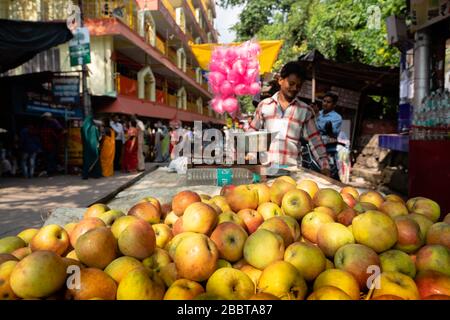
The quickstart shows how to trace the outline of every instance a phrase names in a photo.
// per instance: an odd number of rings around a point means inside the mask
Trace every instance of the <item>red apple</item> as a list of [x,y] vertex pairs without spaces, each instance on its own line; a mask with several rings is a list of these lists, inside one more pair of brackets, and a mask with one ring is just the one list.
[[244,209],[242,210],[241,210],[237,213],[239,217],[243,220],[247,230],[249,234],[251,234],[257,230],[260,225],[264,222],[264,219],[262,215],[255,210],[249,209]]
[[191,204],[197,202],[201,202],[201,198],[196,192],[188,191],[182,191],[173,197],[172,202],[172,206],[173,212],[174,212],[179,216],[183,215],[186,208]]
[[415,278],[415,281],[419,291],[419,293],[422,299],[426,298],[433,295],[441,295],[450,296],[450,277],[442,273],[435,271],[429,270],[419,272]]

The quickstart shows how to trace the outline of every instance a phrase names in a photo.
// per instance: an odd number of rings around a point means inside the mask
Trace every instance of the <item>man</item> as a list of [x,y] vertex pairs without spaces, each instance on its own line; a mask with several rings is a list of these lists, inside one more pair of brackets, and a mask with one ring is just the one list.
[[110,123],[111,128],[115,131],[116,140],[115,143],[115,149],[114,168],[116,171],[120,171],[121,169],[122,150],[125,142],[125,138],[124,129],[122,124],[118,115],[115,115],[112,119]]
[[264,128],[271,132],[278,132],[277,136],[272,142],[269,149],[268,160],[272,164],[301,166],[301,138],[306,139],[310,145],[313,155],[318,161],[321,167],[321,172],[326,175],[330,174],[330,168],[326,150],[316,126],[314,113],[312,109],[297,98],[297,96],[305,79],[304,72],[299,64],[295,62],[289,62],[282,68],[278,82],[280,87],[279,91],[272,96],[262,101],[259,105],[256,111],[255,117],[250,125],[249,131],[256,131]]
[[321,135],[322,140],[325,144],[328,155],[332,158],[333,162],[331,168],[332,166],[332,177],[335,179],[339,179],[338,172],[336,164],[337,144],[337,139],[341,130],[342,122],[342,118],[335,110],[338,100],[338,96],[331,92],[329,92],[324,95],[322,103],[322,109],[319,113],[316,123]]
[[145,126],[143,122],[137,118],[137,115],[133,115],[132,120],[136,121],[138,132],[138,166],[137,170],[140,171],[144,171],[145,169],[144,145],[144,140]]
[[46,164],[47,166],[46,175],[50,176],[56,173],[57,167],[57,155],[59,143],[61,140],[64,130],[60,123],[56,120],[50,112],[46,112],[41,116],[42,120],[42,124],[40,132],[41,144],[43,152],[46,158]]

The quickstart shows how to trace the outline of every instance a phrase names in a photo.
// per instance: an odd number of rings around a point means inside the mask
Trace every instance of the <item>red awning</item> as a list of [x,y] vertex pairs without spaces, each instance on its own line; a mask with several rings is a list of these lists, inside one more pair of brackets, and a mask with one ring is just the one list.
[[118,96],[116,100],[107,106],[96,108],[96,112],[107,113],[119,113],[131,115],[135,114],[139,116],[145,117],[165,119],[171,120],[176,119],[188,122],[200,121],[207,122],[212,122],[218,124],[224,124],[223,120],[177,109],[169,106],[125,96]]

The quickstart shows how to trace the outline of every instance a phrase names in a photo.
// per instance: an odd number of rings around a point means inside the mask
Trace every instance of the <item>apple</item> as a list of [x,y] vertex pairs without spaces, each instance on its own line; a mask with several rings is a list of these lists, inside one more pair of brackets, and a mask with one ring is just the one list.
[[32,238],[39,232],[39,229],[34,228],[30,228],[25,230],[24,230],[17,234],[17,237],[21,238],[27,245],[31,242]]
[[332,286],[342,290],[353,300],[359,300],[360,296],[360,292],[358,283],[352,274],[346,271],[338,269],[327,269],[320,274],[314,281],[313,290],[315,292],[319,290],[320,288],[328,286]]
[[160,223],[161,218],[161,214],[160,212],[152,203],[148,202],[144,202],[134,205],[133,207],[129,209],[128,214],[130,216],[134,216],[143,220],[149,223],[150,224],[155,224]]
[[185,279],[179,279],[174,282],[168,289],[165,294],[163,300],[192,300],[199,295],[205,292],[202,286],[197,282]]
[[207,280],[217,268],[217,261],[219,257],[218,249],[217,248],[213,241],[203,234],[196,234],[184,238],[178,245],[175,252],[174,261],[180,277],[183,278],[199,282]]
[[169,213],[172,212],[172,204],[170,203],[165,203],[161,205],[161,219],[164,220]]
[[258,291],[271,294],[283,300],[302,300],[305,298],[307,291],[307,286],[305,280],[296,268],[288,262],[284,261],[275,261],[269,265],[264,269],[258,282]]
[[450,224],[444,222],[440,222],[434,224],[429,228],[426,239],[426,243],[429,244],[440,244],[450,249]]
[[73,230],[76,226],[79,223],[77,222],[71,222],[67,224],[63,227],[69,235],[69,238]]
[[[246,225],[241,217],[237,214],[231,211],[227,211],[229,212],[226,212],[219,214],[218,219],[218,223],[216,224],[220,224],[224,222],[232,222],[240,226],[245,229],[246,229]],[[252,210],[250,209],[243,209],[246,210]]]
[[219,215],[223,212],[222,211],[220,207],[214,202],[210,200],[206,200],[201,202],[204,204],[206,204],[213,208],[215,212]]
[[225,196],[226,200],[230,207],[232,212],[237,212],[243,209],[257,209],[259,201],[258,196],[258,192],[256,189],[252,189],[247,185],[242,185],[235,188]]
[[251,297],[247,300],[280,300],[279,298],[271,294],[262,292],[258,292],[260,293],[256,293]]
[[385,295],[394,295],[406,300],[419,300],[420,298],[419,292],[417,287],[413,279],[399,272],[383,272],[374,280],[375,288],[372,297],[375,298]]
[[293,190],[289,191],[284,195],[282,199],[282,203],[281,207],[286,215],[290,216],[298,220],[300,220],[309,212],[313,209],[313,203],[311,198],[308,193],[302,190],[298,189]]
[[351,194],[347,193],[341,193],[343,200],[347,205],[348,207],[353,208],[357,203],[357,202],[353,196]]
[[208,280],[206,286],[206,292],[211,294],[220,296],[228,300],[246,300],[250,298],[255,292],[255,285],[247,274],[237,269],[231,268],[220,268],[214,272]]
[[326,188],[319,190],[315,195],[313,200],[315,208],[316,207],[323,206],[331,209],[337,214],[341,212],[344,208],[345,203],[343,199],[341,194],[335,190],[330,188]]
[[270,188],[270,198],[271,202],[276,204],[281,207],[283,197],[287,192],[292,190],[296,190],[296,184],[292,184],[291,182],[287,182],[286,180],[277,178],[279,179],[274,181]]
[[397,195],[393,194],[390,194],[385,197],[385,201],[398,202],[405,204],[405,202],[403,198]]
[[357,189],[353,187],[349,186],[345,186],[347,187],[343,187],[340,192],[342,196],[344,194],[349,194],[357,201],[359,201],[359,193]]
[[166,287],[170,287],[176,280],[180,279],[176,266],[174,262],[172,262],[167,265],[161,267],[160,271],[158,274],[163,281]]
[[357,216],[357,212],[351,208],[346,208],[337,215],[336,220],[338,222],[346,226],[351,226],[353,219]]
[[193,203],[200,202],[201,202],[201,198],[200,197],[196,192],[188,191],[182,191],[175,195],[172,200],[172,208],[173,212],[179,216],[183,215],[186,208]]
[[380,253],[389,249],[394,246],[398,238],[398,233],[396,224],[390,216],[378,211],[368,211],[353,218],[352,226],[353,232],[356,242],[367,246],[373,249],[378,253]]
[[14,251],[27,245],[25,241],[21,238],[17,236],[9,236],[0,239],[0,254],[10,254]]
[[107,226],[112,226],[113,223],[119,218],[125,215],[122,211],[118,210],[109,210],[99,215],[98,218],[102,220],[105,224]]
[[164,283],[160,277],[154,272],[146,268],[137,268],[127,273],[118,286],[117,291],[117,300],[161,300],[164,298],[165,290]]
[[178,234],[173,237],[166,246],[165,249],[169,254],[169,255],[173,260],[174,258],[177,247],[185,237],[190,237],[188,236],[196,235],[196,233],[192,232],[185,232]]
[[210,200],[211,200],[211,196],[206,194],[199,194],[200,197],[202,202],[204,202]]
[[242,220],[245,225],[245,228],[249,234],[251,234],[257,230],[260,225],[264,222],[264,218],[258,211],[250,209],[242,209],[244,210],[240,210],[237,214]]
[[330,286],[324,286],[319,288],[319,289],[308,296],[307,300],[352,300],[352,298],[342,290],[336,287]]
[[120,283],[124,276],[133,269],[143,267],[143,264],[138,260],[132,257],[122,256],[112,261],[104,270],[105,273],[109,275],[113,279],[114,279],[116,283]]
[[280,207],[276,204],[271,202],[267,202],[258,206],[257,210],[259,214],[263,217],[264,220],[267,220],[273,217],[280,216],[284,215],[284,213]]
[[241,259],[243,255],[243,251],[244,245],[247,239],[247,234],[243,228],[236,224],[231,222],[225,222],[218,225],[211,234],[210,238],[215,244],[217,248],[219,253],[219,257],[226,260],[230,262],[235,262]]
[[62,258],[54,252],[50,251],[37,251],[32,253],[16,264],[10,275],[9,282],[12,290],[18,297],[26,299],[33,298],[45,298],[57,292],[62,289],[65,283],[67,275],[66,270],[66,266]]
[[302,219],[301,224],[301,233],[303,237],[313,243],[317,243],[317,234],[320,228],[325,224],[334,222],[333,218],[329,215],[325,213],[321,212],[314,211],[309,213]]
[[348,228],[341,224],[333,222],[331,222],[323,225],[319,230],[317,234],[317,244],[327,257],[332,258],[335,254],[338,249],[347,244],[353,244],[355,241],[352,232]]
[[121,217],[116,220],[111,227],[111,231],[116,239],[118,239],[120,235],[121,232],[131,223],[137,220],[139,220],[140,219],[134,216],[130,216],[126,215],[126,216]]
[[217,265],[217,269],[223,268],[227,267],[232,268],[232,264],[226,260],[222,259],[218,259]]
[[358,212],[358,214],[364,213],[371,210],[378,210],[378,209],[374,204],[366,202],[358,202],[353,208],[354,210]]
[[382,195],[378,192],[373,190],[362,193],[359,197],[359,202],[365,202],[370,203],[374,205],[379,209],[385,200]]
[[248,265],[249,265],[245,259],[246,258],[243,258],[233,264],[232,267],[236,269],[241,269],[243,266]]
[[74,247],[79,237],[87,232],[96,228],[105,227],[106,227],[106,224],[99,218],[85,218],[76,224],[71,233],[69,234],[70,244]]
[[442,245],[426,245],[417,252],[416,257],[416,267],[418,272],[428,270],[432,270],[440,272],[450,276],[450,249]]
[[225,196],[215,196],[211,198],[212,203],[213,202],[224,212],[232,211],[231,208],[226,199]]
[[75,250],[73,250],[69,252],[66,256],[66,258],[68,258],[74,260],[79,261],[79,260],[77,256]]
[[16,295],[12,289],[10,283],[10,276],[12,272],[18,263],[17,261],[7,261],[1,264],[0,265],[0,300],[16,300],[18,299]]
[[237,187],[234,185],[226,185],[222,187],[220,191],[220,196],[224,196],[224,197],[229,193],[235,188]]
[[184,232],[183,225],[183,216],[181,216],[175,223],[172,228],[172,232],[175,237],[177,235]]
[[156,243],[157,247],[161,248],[165,248],[165,247],[173,237],[173,234],[171,229],[168,225],[164,224],[153,224],[152,227],[154,231],[156,238]]
[[299,240],[301,236],[300,226],[296,219],[293,218],[289,216],[280,216],[276,218],[283,220],[287,225],[290,230],[293,240],[293,242],[295,242]]
[[421,298],[424,299],[434,295],[439,295],[450,296],[450,277],[442,273],[436,271],[429,270],[425,271],[422,271],[416,276],[415,281]]
[[419,224],[421,235],[423,239],[426,239],[429,228],[433,225],[433,221],[423,215],[414,213],[412,213],[407,216],[407,217],[413,220]]
[[297,185],[297,189],[303,190],[304,191],[308,193],[311,198],[312,199],[313,199],[315,195],[319,190],[317,183],[312,180],[304,179],[305,180],[301,180]]
[[331,269],[335,269],[334,263],[329,259],[326,259],[326,265],[325,270]]
[[172,211],[168,213],[164,220],[164,224],[168,225],[169,227],[173,228],[173,227],[178,219],[179,219],[178,215],[177,215]]
[[30,247],[32,251],[46,251],[44,250],[52,251],[61,256],[68,248],[70,244],[69,236],[65,230],[59,225],[52,224],[42,227],[39,231],[33,238],[30,243]]
[[405,216],[398,216],[394,218],[396,224],[398,232],[398,239],[396,244],[393,248],[403,251],[407,253],[412,253],[418,250],[424,244],[424,240],[420,231],[419,225],[413,220]]
[[91,230],[79,237],[75,245],[76,255],[83,264],[89,267],[97,268],[102,270],[107,267],[109,263],[116,259],[118,254],[117,241],[109,228],[104,227]]
[[256,288],[257,285],[259,280],[262,273],[262,271],[248,264],[246,264],[239,268],[237,268],[248,275],[249,277],[253,282]]
[[398,216],[405,216],[409,214],[408,210],[405,204],[401,202],[395,201],[386,201],[380,205],[380,211],[385,213],[394,218]]
[[334,220],[332,221],[336,221],[337,217],[337,213],[332,209],[324,206],[314,207],[313,211],[326,213],[327,214]]
[[225,300],[225,298],[219,296],[214,294],[207,293],[203,293],[199,295],[193,300]]
[[379,255],[381,268],[381,272],[399,272],[404,274],[412,278],[414,278],[416,274],[416,268],[415,264],[413,260],[409,255],[402,251],[398,250],[388,250]]
[[161,215],[162,213],[162,208],[161,204],[159,200],[153,197],[147,197],[143,199],[138,203],[148,202],[155,206],[160,213]]
[[88,218],[92,218],[97,217],[101,214],[105,212],[110,210],[110,209],[107,205],[98,203],[91,206],[86,210],[83,216],[83,219]]
[[11,253],[14,256],[19,260],[21,260],[27,256],[32,253],[31,248],[29,247],[25,247],[17,249]]
[[371,300],[406,300],[398,296],[387,294],[385,295],[381,295],[374,298],[369,299]]
[[347,244],[338,249],[334,257],[334,264],[336,268],[351,273],[358,282],[360,290],[370,289],[367,286],[367,279],[371,276],[370,267],[375,266],[380,266],[380,260],[376,252],[372,249],[366,246],[359,244]]
[[443,222],[449,223],[450,225],[450,213],[449,213],[444,217]]
[[326,260],[325,256],[321,250],[316,246],[312,244],[297,242],[295,242],[288,247],[287,246],[284,256],[284,261],[291,263],[300,273],[306,281],[313,281],[319,274],[325,270],[326,264]]
[[172,260],[169,254],[166,250],[159,248],[155,248],[155,250],[153,254],[149,257],[143,260],[142,263],[145,267],[154,271],[158,274],[160,274],[162,269],[166,266],[170,264]]
[[450,300],[450,296],[444,295],[432,295],[430,296],[429,296],[421,300]]
[[81,269],[80,276],[80,288],[69,288],[66,293],[66,300],[88,300],[92,299],[111,300],[115,300],[117,291],[117,285],[115,281],[108,274],[101,270],[94,268],[85,268]]
[[208,205],[202,202],[198,202],[190,205],[185,209],[184,214],[182,218],[183,224],[183,230],[186,231],[201,233],[208,235],[210,234],[217,224],[218,216],[214,209]]
[[297,185],[297,183],[295,179],[290,176],[281,176],[277,178],[276,178],[274,182],[281,181],[287,182],[295,186]]
[[262,270],[266,267],[273,262],[283,259],[284,255],[285,246],[282,237],[275,233],[264,229],[259,229],[250,235],[245,243],[244,248],[244,257],[247,262],[254,267]]
[[427,198],[421,197],[417,197],[408,200],[406,204],[407,207],[410,212],[413,213],[421,214],[427,217],[435,223],[439,220],[440,216],[440,208],[439,204],[432,200]]
[[270,202],[270,189],[267,185],[263,183],[258,183],[260,184],[255,184],[249,185],[250,189],[255,190],[257,191],[258,195],[258,205],[259,205],[266,202]]
[[150,224],[143,220],[138,220],[131,223],[123,230],[119,236],[118,242],[118,246],[121,253],[127,256],[133,257],[139,260],[142,260],[152,255],[155,250],[156,246],[156,238],[154,230]]
[[285,248],[295,241],[294,236],[287,222],[286,222],[282,219],[279,217],[274,217],[267,220],[263,223],[260,225],[258,229],[263,229],[274,232],[275,233],[282,237]]

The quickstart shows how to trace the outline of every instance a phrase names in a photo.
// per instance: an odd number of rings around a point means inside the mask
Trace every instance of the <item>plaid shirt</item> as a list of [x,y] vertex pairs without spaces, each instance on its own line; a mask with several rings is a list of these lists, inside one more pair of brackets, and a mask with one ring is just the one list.
[[284,165],[294,165],[301,166],[301,139],[302,137],[309,142],[314,156],[318,161],[322,169],[329,169],[330,167],[325,146],[322,141],[316,125],[314,113],[312,109],[304,103],[297,99],[293,100],[285,110],[283,111],[278,102],[278,92],[273,97],[263,100],[259,105],[256,111],[256,115],[252,122],[248,131],[257,131],[263,128],[270,132],[275,132],[280,130],[280,119],[284,119],[287,124],[286,137],[279,137],[272,141],[268,154],[269,162]]

